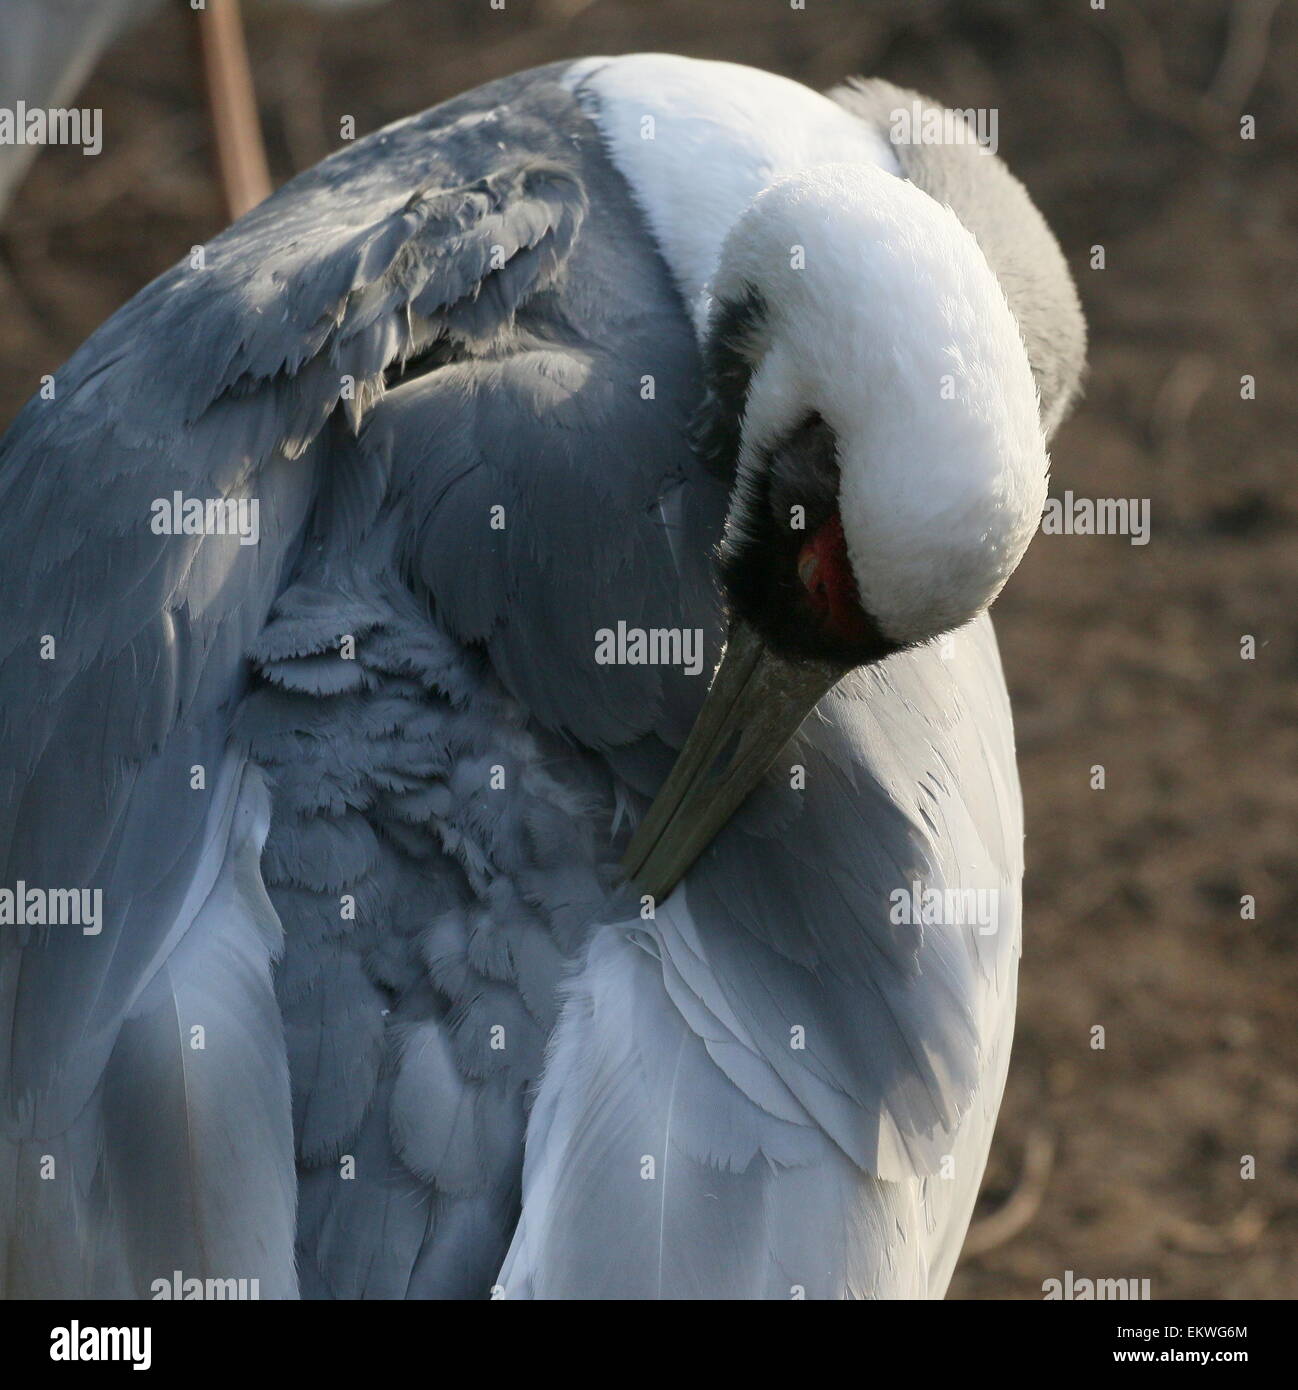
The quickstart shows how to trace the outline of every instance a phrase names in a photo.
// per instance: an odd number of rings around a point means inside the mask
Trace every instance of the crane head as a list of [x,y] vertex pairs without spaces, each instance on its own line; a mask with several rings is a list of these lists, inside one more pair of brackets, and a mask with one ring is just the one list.
[[929,641],[972,620],[989,606],[1019,562],[1038,524],[1045,500],[1049,465],[1034,378],[1020,330],[994,271],[954,213],[905,180],[863,165],[824,165],[772,183],[747,207],[725,242],[711,289],[707,396],[699,444],[734,480],[718,559],[731,622],[727,648],[690,737],[623,861],[627,874],[656,897],[671,890],[779,754],[813,706],[848,671]]

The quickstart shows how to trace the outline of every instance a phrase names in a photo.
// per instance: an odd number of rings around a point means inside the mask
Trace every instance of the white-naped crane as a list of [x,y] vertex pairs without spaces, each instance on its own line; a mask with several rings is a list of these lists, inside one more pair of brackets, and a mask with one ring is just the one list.
[[0,926],[1,1218],[9,1295],[148,1296],[155,1279],[257,1278],[261,1297],[815,1298],[941,1296],[949,1281],[981,1178],[1008,1064],[1015,1000],[1023,830],[1009,707],[987,609],[1024,554],[1046,498],[1048,442],[1079,386],[1085,326],[1060,249],[1020,184],[976,142],[901,139],[894,113],[932,104],[877,80],[818,94],[781,77],[722,63],[637,54],[551,65],[497,81],[364,139],[303,174],[138,295],[87,341],[0,442],[0,887],[102,891],[98,925]]

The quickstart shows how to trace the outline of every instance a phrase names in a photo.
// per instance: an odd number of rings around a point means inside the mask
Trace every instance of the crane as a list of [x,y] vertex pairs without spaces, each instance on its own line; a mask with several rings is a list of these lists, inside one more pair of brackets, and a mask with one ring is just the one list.
[[148,1297],[156,1279],[257,1279],[261,1298],[760,1298],[941,1297],[975,1201],[1009,1061],[1016,986],[1023,826],[1009,705],[988,608],[1030,544],[1046,494],[1049,442],[1079,388],[1086,329],[1062,252],[1020,183],[977,143],[899,138],[891,113],[928,101],[875,79],[816,93],[783,77],[724,63],[645,53],[549,65],[494,82],[355,142],[288,184],[124,305],[28,404],[0,444],[0,847],[10,920],[0,927],[0,1270],[7,1295]]

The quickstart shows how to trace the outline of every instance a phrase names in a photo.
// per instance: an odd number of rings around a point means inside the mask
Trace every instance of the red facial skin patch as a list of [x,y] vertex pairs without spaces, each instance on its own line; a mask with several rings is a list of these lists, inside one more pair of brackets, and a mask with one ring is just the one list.
[[813,609],[825,630],[846,641],[860,641],[866,634],[866,625],[853,572],[849,560],[840,516],[836,512],[800,550],[796,570]]

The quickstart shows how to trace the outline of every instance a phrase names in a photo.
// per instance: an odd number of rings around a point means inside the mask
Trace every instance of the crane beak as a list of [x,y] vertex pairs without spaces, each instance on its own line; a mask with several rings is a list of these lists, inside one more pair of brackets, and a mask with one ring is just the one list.
[[674,767],[632,839],[622,863],[625,876],[659,903],[665,899],[765,774],[818,701],[850,668],[825,662],[788,660],[771,652],[751,626],[736,620],[702,707]]

